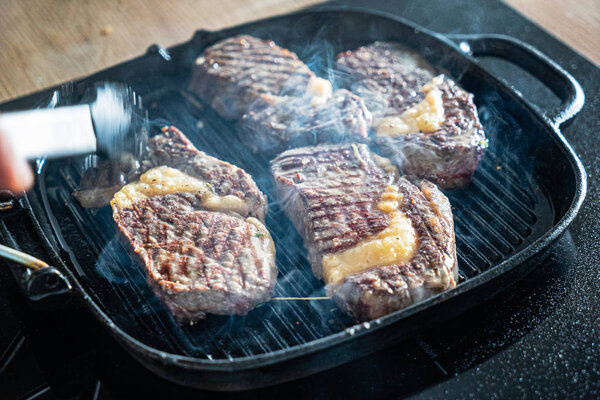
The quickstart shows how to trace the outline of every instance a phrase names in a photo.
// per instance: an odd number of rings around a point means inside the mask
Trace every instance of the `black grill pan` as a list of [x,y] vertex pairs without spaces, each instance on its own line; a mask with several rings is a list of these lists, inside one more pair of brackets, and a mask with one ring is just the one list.
[[[225,121],[185,89],[193,61],[205,47],[221,39],[243,33],[269,39],[296,52],[314,71],[327,78],[336,53],[378,40],[397,40],[420,52],[435,66],[444,70],[474,95],[490,144],[470,186],[448,193],[454,212],[461,283],[455,288],[379,319],[358,325],[338,310],[330,300],[272,301],[241,317],[212,316],[193,326],[179,326],[147,287],[143,272],[116,238],[110,208],[93,211],[82,209],[71,195],[80,180],[79,160],[37,161],[36,188],[21,199],[9,201],[0,217],[0,233],[5,243],[47,260],[54,266],[35,273],[10,265],[25,294],[34,301],[65,301],[64,293],[76,295],[134,358],[159,375],[187,386],[219,390],[237,390],[261,387],[311,374],[366,355],[480,304],[536,267],[551,244],[563,233],[576,214],[585,196],[585,170],[558,128],[576,114],[583,105],[583,93],[578,83],[555,63],[530,46],[509,37],[490,35],[438,35],[399,18],[354,9],[326,8],[272,18],[215,32],[198,31],[189,42],[167,49],[153,45],[145,55],[75,82],[2,104],[1,111],[77,103],[87,88],[101,79],[128,83],[142,96],[151,118],[158,124],[169,121],[186,133],[199,149],[243,168],[252,174],[263,191],[274,199],[268,168],[268,160],[245,150],[234,134],[235,126]],[[280,273],[275,295],[279,297],[323,297],[322,283],[313,277],[299,237],[276,203],[272,203],[266,223],[277,243],[277,262]],[[510,60],[535,76],[557,95],[561,104],[555,109],[542,112],[487,71],[475,59],[483,55]]]

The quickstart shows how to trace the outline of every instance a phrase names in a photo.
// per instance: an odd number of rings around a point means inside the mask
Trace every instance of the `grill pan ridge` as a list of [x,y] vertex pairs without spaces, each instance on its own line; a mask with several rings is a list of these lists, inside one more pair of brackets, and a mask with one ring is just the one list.
[[[234,125],[221,119],[210,108],[184,89],[195,57],[205,47],[225,37],[245,32],[273,41],[294,51],[319,74],[333,62],[333,54],[378,40],[395,39],[415,48],[437,67],[448,71],[465,89],[473,92],[490,144],[470,186],[447,193],[453,207],[461,283],[456,288],[379,319],[359,325],[336,308],[331,300],[299,301],[270,301],[242,317],[212,316],[194,326],[178,326],[146,284],[143,271],[116,236],[110,208],[93,211],[82,209],[71,195],[80,180],[78,161],[39,161],[36,188],[21,201],[22,211],[0,220],[4,241],[14,245],[23,242],[15,233],[17,221],[27,215],[36,228],[36,241],[41,241],[67,286],[72,288],[121,344],[144,365],[165,378],[190,386],[222,390],[248,389],[290,380],[329,368],[372,352],[459,313],[487,299],[530,271],[574,218],[585,195],[585,175],[582,165],[559,132],[559,125],[576,113],[583,103],[581,88],[566,72],[532,48],[513,39],[453,35],[461,45],[398,18],[360,10],[324,9],[304,11],[214,32],[198,31],[190,41],[167,50],[155,45],[143,56],[61,88],[60,104],[75,102],[97,79],[127,82],[142,96],[152,120],[169,122],[182,130],[200,150],[248,170],[271,201],[266,223],[276,242],[279,274],[275,297],[324,296],[323,284],[312,275],[300,238],[275,202],[266,157],[241,151]],[[537,66],[544,72],[540,78],[564,101],[554,115],[540,114],[519,95],[481,68],[472,57],[460,51],[465,48],[473,56],[486,52],[503,58],[511,51],[525,54],[521,65],[529,70]],[[1,110],[28,108],[48,97],[50,90],[0,105]],[[23,286],[31,279],[21,269],[12,269]],[[49,286],[48,293],[65,292]],[[560,190],[552,184],[562,181]]]

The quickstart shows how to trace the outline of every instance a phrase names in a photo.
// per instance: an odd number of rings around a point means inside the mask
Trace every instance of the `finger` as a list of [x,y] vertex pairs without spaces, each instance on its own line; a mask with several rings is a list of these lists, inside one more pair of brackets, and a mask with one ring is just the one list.
[[33,184],[34,180],[32,171],[27,161],[23,158],[19,157],[12,147],[11,141],[0,131],[0,189],[9,190],[15,193],[18,193],[29,189]]

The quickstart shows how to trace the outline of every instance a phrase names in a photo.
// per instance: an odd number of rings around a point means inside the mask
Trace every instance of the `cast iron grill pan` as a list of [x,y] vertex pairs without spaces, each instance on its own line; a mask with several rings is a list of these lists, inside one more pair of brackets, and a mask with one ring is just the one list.
[[[178,325],[147,284],[144,271],[117,235],[109,206],[98,210],[82,209],[72,195],[81,178],[81,160],[38,162],[37,189],[22,202],[46,244],[56,251],[55,265],[120,342],[145,365],[161,375],[186,385],[217,389],[237,389],[262,386],[306,375],[356,358],[478,304],[530,270],[574,216],[585,192],[582,167],[558,131],[558,124],[580,108],[577,85],[565,72],[521,43],[498,37],[462,37],[461,47],[503,57],[511,56],[507,51],[525,52],[524,67],[528,63],[557,74],[561,78],[550,85],[563,102],[555,117],[542,117],[516,94],[480,68],[448,40],[400,20],[360,11],[322,11],[296,13],[216,32],[199,31],[191,41],[168,50],[154,46],[147,55],[61,88],[57,104],[76,103],[84,90],[96,80],[107,79],[130,83],[141,94],[155,127],[167,122],[180,128],[200,150],[247,170],[270,200],[267,225],[276,242],[278,276],[275,297],[325,297],[323,284],[312,275],[301,239],[276,202],[267,159],[246,149],[236,136],[235,125],[224,120],[185,88],[193,60],[205,47],[220,39],[244,32],[273,41],[296,52],[313,70],[327,78],[336,53],[378,40],[396,40],[413,47],[438,67],[446,70],[464,87],[475,94],[475,101],[490,144],[470,185],[447,193],[453,207],[460,276],[459,287],[414,306],[359,326],[330,300],[274,300],[256,308],[246,316],[210,316],[194,325]],[[43,104],[44,93],[21,100],[24,108],[34,100]],[[18,101],[3,108],[19,107]]]

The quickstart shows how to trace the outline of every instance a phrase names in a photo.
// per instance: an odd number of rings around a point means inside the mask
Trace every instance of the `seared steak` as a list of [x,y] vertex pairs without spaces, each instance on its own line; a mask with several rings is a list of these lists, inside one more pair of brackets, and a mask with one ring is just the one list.
[[205,180],[219,196],[230,196],[240,199],[243,203],[238,212],[245,216],[253,216],[263,221],[267,207],[267,199],[258,188],[250,175],[240,168],[210,156],[196,149],[186,136],[174,126],[163,128],[161,133],[149,139],[149,148],[143,161],[132,167],[128,164],[124,167],[120,165],[105,165],[101,168],[88,169],[84,174],[79,190],[74,194],[84,207],[98,207],[106,205],[117,191],[127,183],[134,181],[144,172],[153,167],[164,166],[175,168],[191,176]]
[[206,210],[207,200],[203,193],[173,193],[147,197],[123,206],[116,197],[112,202],[114,219],[122,233],[143,262],[149,283],[155,293],[165,304],[179,321],[195,321],[204,317],[206,313],[219,314],[245,314],[257,305],[270,299],[273,293],[277,275],[274,244],[267,229],[256,218],[242,218],[236,214]]
[[428,179],[445,188],[459,187],[469,182],[487,145],[486,139],[473,102],[473,96],[460,88],[451,80],[443,76],[433,77],[434,69],[421,57],[399,44],[391,42],[376,42],[371,45],[340,54],[337,59],[339,68],[346,73],[350,88],[362,97],[375,118],[373,128],[384,153],[407,174]]
[[357,140],[366,139],[372,121],[370,112],[366,108],[361,98],[346,90],[342,89],[334,92],[332,97],[322,104],[315,104],[307,101],[303,98],[284,98],[272,105],[255,111],[251,111],[242,118],[240,125],[244,141],[250,145],[254,150],[274,154],[289,148],[316,144],[326,142],[332,143],[348,140]]
[[163,301],[177,319],[195,321],[207,313],[222,314],[244,314],[260,303],[268,300],[272,295],[277,276],[274,245],[269,233],[263,224],[267,206],[266,199],[250,176],[241,169],[197,150],[185,136],[174,127],[165,127],[160,134],[150,139],[148,157],[143,164],[152,167],[142,174],[137,181],[125,185],[114,196],[111,202],[114,220],[133,250],[141,259],[146,271],[149,283],[158,297]]
[[[391,159],[404,173],[427,179],[446,189],[461,187],[470,182],[481,158],[488,144],[473,101],[473,95],[461,89],[451,80],[440,75],[422,89],[426,96],[423,102],[407,110],[402,115],[383,118],[384,122],[379,125],[382,129],[377,133],[377,141],[383,154]],[[432,118],[429,111],[421,112],[419,107],[430,102],[438,102],[441,106],[439,113],[439,125],[426,120],[422,122],[418,118]],[[417,129],[413,128],[406,130],[404,126],[417,125]],[[429,98],[433,92],[437,92],[437,99]],[[385,128],[387,132],[383,128],[384,124],[388,124]]]
[[189,87],[193,91],[226,119],[240,119],[240,138],[254,150],[270,154],[275,154],[287,148],[326,142],[339,142],[348,138],[355,140],[366,139],[371,122],[371,117],[362,100],[347,90],[338,90],[333,96],[330,82],[317,77],[295,54],[268,41],[242,35],[223,40],[207,48],[196,61]]
[[150,151],[149,162],[153,167],[165,165],[179,170],[193,177],[206,181],[219,196],[224,196],[232,200],[239,199],[244,203],[244,210],[237,211],[244,216],[254,216],[263,222],[267,209],[267,198],[258,188],[251,176],[244,170],[231,164],[208,155],[196,149],[186,136],[174,126],[162,128],[162,134],[152,137],[149,141]]
[[263,224],[268,202],[249,174],[237,167],[201,152],[175,127],[165,127],[160,134],[150,139],[145,159],[134,165],[109,164],[110,168],[89,169],[82,180],[82,189],[75,194],[83,206],[103,206],[108,196],[112,197],[113,218],[132,249],[141,259],[146,271],[148,280],[155,293],[168,307],[177,319],[195,321],[207,313],[222,314],[244,314],[260,303],[268,300],[272,295],[277,276],[274,245],[269,233]]
[[342,53],[337,56],[337,64],[341,71],[346,74],[346,80],[350,89],[364,99],[368,109],[372,112],[375,119],[392,114],[400,114],[411,106],[421,101],[424,97],[420,92],[420,88],[434,77],[434,70],[422,56],[398,43],[392,42],[376,42],[370,45]]
[[223,40],[207,48],[196,61],[188,88],[209,104],[224,118],[237,119],[250,110],[257,109],[277,101],[280,96],[302,97],[306,96],[318,98],[322,96],[327,97],[331,94],[331,86],[328,81],[319,78],[292,52],[276,45],[271,41],[262,40],[248,35],[240,35]]
[[457,281],[457,268],[453,222],[448,200],[432,183],[422,180],[411,181],[398,175],[397,171],[387,159],[376,156],[364,144],[345,144],[301,148],[283,152],[271,162],[277,193],[282,207],[304,239],[314,274],[325,281],[327,290],[339,306],[360,320],[367,320],[379,317],[409,305],[431,295],[455,286]]
[[150,139],[149,156],[145,163],[153,167],[141,175],[138,181],[127,184],[117,192],[111,202],[114,220],[135,253],[139,255],[146,269],[148,280],[157,296],[161,298],[177,319],[195,321],[207,313],[224,314],[243,314],[272,296],[277,274],[273,241],[263,224],[266,210],[266,199],[250,176],[241,169],[197,150],[185,136],[174,127],[164,127],[161,134]]

